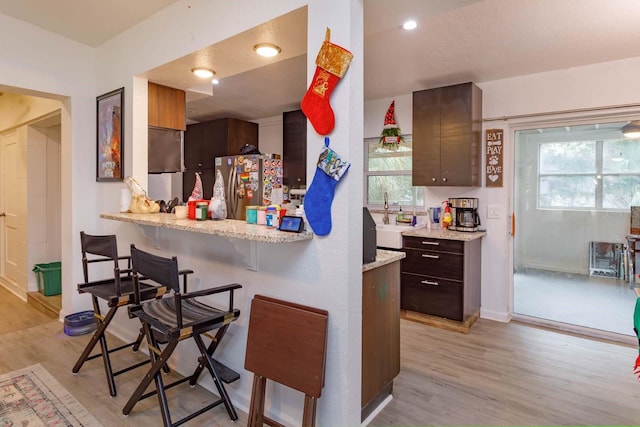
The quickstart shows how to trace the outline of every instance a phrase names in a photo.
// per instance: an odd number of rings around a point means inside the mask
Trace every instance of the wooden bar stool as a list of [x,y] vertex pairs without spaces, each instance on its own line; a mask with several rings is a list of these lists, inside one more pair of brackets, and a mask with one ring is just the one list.
[[264,423],[273,427],[282,425],[264,415],[264,407],[266,383],[268,379],[305,393],[302,427],[315,426],[317,401],[320,396],[324,381],[328,316],[327,311],[258,295],[252,300],[245,361],[245,369],[254,372],[254,378],[248,423],[248,427],[262,427]]

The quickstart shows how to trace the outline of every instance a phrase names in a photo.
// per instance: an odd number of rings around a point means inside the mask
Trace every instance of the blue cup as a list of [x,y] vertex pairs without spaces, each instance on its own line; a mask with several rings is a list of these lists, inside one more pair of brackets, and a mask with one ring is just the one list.
[[429,210],[431,219],[433,223],[439,223],[441,208],[439,207],[430,207]]

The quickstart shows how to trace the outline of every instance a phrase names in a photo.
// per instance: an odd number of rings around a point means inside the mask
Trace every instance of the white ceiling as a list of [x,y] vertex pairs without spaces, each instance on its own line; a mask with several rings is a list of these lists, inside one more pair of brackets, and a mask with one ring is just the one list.
[[[467,81],[481,82],[626,58],[640,56],[640,0],[364,0],[365,22],[364,54],[365,100],[406,94],[422,89]],[[152,82],[188,90],[188,118],[199,121],[225,116],[252,119],[278,115],[283,111],[297,109],[306,88],[306,7],[204,50],[145,73]],[[95,0],[0,0],[0,13],[18,18],[91,46],[96,46],[175,2],[171,0],[112,0],[108,2]],[[251,51],[239,56],[238,44],[252,46],[266,36],[282,47],[282,55],[272,60],[257,59]],[[197,65],[207,65],[216,70],[221,84],[215,87],[193,80],[187,70]],[[418,28],[410,33],[399,27],[408,16],[418,20]]]

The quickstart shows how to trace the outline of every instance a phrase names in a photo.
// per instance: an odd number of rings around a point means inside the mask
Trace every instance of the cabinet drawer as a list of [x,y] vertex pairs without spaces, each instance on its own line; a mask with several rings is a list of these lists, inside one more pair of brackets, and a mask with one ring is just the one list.
[[401,308],[403,309],[446,318],[457,321],[463,321],[463,287],[461,283],[451,282],[450,281],[403,273],[401,276]]
[[464,250],[464,241],[455,240],[437,239],[425,237],[403,236],[403,248],[410,248],[456,253],[462,254]]
[[403,259],[401,264],[402,272],[419,274],[461,281],[463,280],[464,264],[464,256],[460,254],[421,250],[405,250],[406,258]]

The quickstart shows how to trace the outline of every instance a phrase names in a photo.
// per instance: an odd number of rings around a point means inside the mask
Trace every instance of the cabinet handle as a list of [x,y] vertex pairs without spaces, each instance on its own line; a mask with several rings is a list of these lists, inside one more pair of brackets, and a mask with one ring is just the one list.
[[432,182],[436,182],[438,180],[434,177],[432,177]]
[[422,285],[423,284],[435,286],[439,286],[439,283],[437,282],[425,280],[421,281]]
[[202,167],[203,164],[202,163],[198,163],[198,167]]
[[441,243],[438,242],[424,241],[423,241],[420,243],[427,245],[432,245],[437,246]]
[[443,183],[444,182],[447,182],[447,178],[442,178]]
[[439,259],[439,256],[437,255],[422,254],[422,257],[435,259]]

